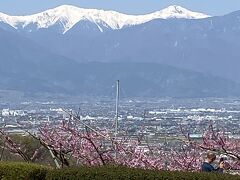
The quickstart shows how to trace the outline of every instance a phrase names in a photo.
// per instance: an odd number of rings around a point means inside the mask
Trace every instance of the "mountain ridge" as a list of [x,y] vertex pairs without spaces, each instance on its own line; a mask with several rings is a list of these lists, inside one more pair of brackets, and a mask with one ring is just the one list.
[[[128,26],[113,30],[105,21],[93,22],[86,18],[73,25],[74,26],[64,33],[65,24],[58,18],[53,19],[54,24],[46,28],[38,28],[37,23],[23,24],[16,25],[17,29],[4,22],[0,22],[0,89],[9,90],[14,90],[31,93],[60,93],[95,96],[110,95],[112,84],[119,78],[130,96],[179,97],[221,97],[240,96],[240,72],[238,68],[240,64],[240,56],[239,52],[240,40],[239,11],[223,16],[198,19],[175,18],[170,16],[166,19],[155,19],[142,24]],[[183,10],[171,5],[169,12],[175,12],[180,15]],[[44,15],[48,17],[49,13]]]
[[115,11],[107,11],[95,9],[88,9],[80,8],[75,6],[67,5],[63,5],[58,7],[41,12],[36,14],[23,16],[10,16],[6,14],[0,13],[0,21],[4,22],[10,25],[16,29],[23,28],[35,23],[38,29],[44,28],[48,28],[59,22],[63,25],[62,33],[64,34],[74,26],[74,25],[83,20],[88,20],[96,24],[101,32],[104,30],[100,26],[103,25],[114,30],[121,29],[126,26],[130,26],[142,24],[150,21],[156,19],[180,18],[193,19],[198,19],[210,17],[210,16],[202,13],[194,12],[180,6],[174,5],[168,7],[159,11],[143,15],[129,15]]

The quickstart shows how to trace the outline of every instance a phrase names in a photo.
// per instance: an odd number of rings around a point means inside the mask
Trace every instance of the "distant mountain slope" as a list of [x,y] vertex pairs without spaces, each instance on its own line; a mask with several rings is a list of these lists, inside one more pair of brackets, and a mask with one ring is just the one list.
[[219,97],[232,96],[236,96],[240,94],[240,85],[236,83],[223,79],[194,72],[159,64],[149,63],[77,63],[72,60],[50,53],[49,51],[37,45],[29,39],[21,37],[17,34],[4,31],[0,29],[0,90],[12,90],[22,92],[29,94],[39,93],[62,94],[69,95],[92,96],[112,96],[115,92],[112,86],[117,79],[121,80],[122,88],[122,95],[126,97],[164,97],[168,96],[173,97],[210,97],[215,96]]
[[[5,31],[1,29],[0,30],[0,89],[4,89],[28,91],[55,91],[55,90],[59,91],[66,90],[65,86],[70,77],[68,77],[69,68],[72,71],[71,76],[72,81],[76,80],[74,73],[77,69],[78,64],[73,61],[63,57],[51,53],[47,50],[28,39],[22,37],[15,33]],[[69,89],[72,89],[71,84],[69,84]]]
[[217,97],[240,96],[240,85],[231,81],[216,77],[190,71],[160,64],[152,63],[84,63],[79,68],[79,81],[78,79],[79,87],[78,92],[81,94],[97,96],[115,96],[115,89],[113,86],[118,78],[121,82],[121,94],[125,97]]
[[[240,82],[240,73],[239,69],[240,65],[240,55],[239,51],[240,43],[240,32],[238,16],[240,16],[240,12],[226,16],[211,18],[200,20],[184,20],[186,19],[157,20],[141,25],[114,32],[109,32],[92,39],[87,43],[88,47],[88,51],[83,51],[79,50],[77,56],[79,60],[88,61],[115,62],[156,62],[193,70],[218,76],[231,79]],[[74,59],[76,59],[69,53],[66,55]]]
[[64,35],[60,35],[48,30],[39,30],[38,32],[24,34],[28,37],[56,53],[81,62],[152,62],[166,64],[178,67],[215,75],[218,76],[240,82],[240,72],[238,68],[240,65],[240,55],[239,51],[240,43],[240,30],[239,21],[240,11],[224,16],[197,20],[181,19],[154,20],[150,22],[143,24],[122,29],[117,31],[107,30],[101,33],[96,25],[88,21],[78,23]]

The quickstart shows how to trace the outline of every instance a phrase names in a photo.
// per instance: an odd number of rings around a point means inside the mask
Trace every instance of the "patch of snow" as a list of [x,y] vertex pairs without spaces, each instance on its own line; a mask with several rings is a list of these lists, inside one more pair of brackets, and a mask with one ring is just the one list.
[[152,13],[144,15],[129,15],[121,13],[114,11],[108,11],[93,9],[84,9],[69,5],[63,5],[46,11],[32,15],[24,16],[11,16],[1,13],[0,14],[0,21],[4,22],[8,24],[17,29],[17,28],[21,27],[23,28],[30,24],[36,24],[38,28],[47,28],[56,24],[60,22],[63,26],[63,34],[70,30],[74,25],[83,20],[87,20],[96,24],[100,31],[103,32],[102,26],[104,26],[113,29],[113,30],[120,29],[126,26],[131,26],[141,24],[156,19],[180,18],[193,19],[200,19],[210,17],[210,16],[201,13],[193,12],[179,6],[169,6],[168,8]]

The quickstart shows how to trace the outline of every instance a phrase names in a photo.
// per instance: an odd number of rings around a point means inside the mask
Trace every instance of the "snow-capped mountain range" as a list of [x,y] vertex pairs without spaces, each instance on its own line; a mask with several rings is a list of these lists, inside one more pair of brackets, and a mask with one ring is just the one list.
[[62,33],[64,34],[69,30],[76,24],[81,21],[89,21],[96,24],[100,31],[103,31],[102,26],[115,30],[118,29],[122,29],[123,27],[137,25],[145,23],[155,19],[183,18],[188,19],[198,19],[207,18],[211,16],[202,13],[194,12],[179,6],[174,5],[166,8],[162,10],[152,13],[144,15],[130,15],[124,14],[114,11],[108,11],[93,9],[85,9],[69,5],[63,5],[52,9],[48,10],[37,14],[25,16],[11,16],[1,13],[0,14],[0,21],[10,25],[16,29],[23,28],[23,29],[29,25],[35,24],[38,29],[44,28],[48,28],[58,23],[59,23],[63,26]]
[[112,91],[112,82],[119,78],[125,84],[124,89],[132,96],[146,96],[153,97],[157,96],[172,97],[229,97],[240,96],[240,55],[239,51],[240,43],[240,10],[221,16],[210,16],[188,10],[179,6],[171,6],[163,10],[144,15],[128,15],[116,12],[92,9],[84,9],[67,5],[65,5],[36,14],[25,16],[9,16],[0,12],[0,90],[16,90],[21,92],[38,93],[65,93],[83,95],[110,95]]

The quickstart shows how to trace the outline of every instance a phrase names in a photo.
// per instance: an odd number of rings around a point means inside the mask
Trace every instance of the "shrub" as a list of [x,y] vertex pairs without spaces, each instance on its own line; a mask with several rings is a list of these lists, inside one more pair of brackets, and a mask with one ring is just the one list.
[[147,170],[139,169],[133,169],[125,167],[112,167],[114,166],[109,167],[95,167],[87,168],[89,167],[70,168],[66,169],[49,171],[47,175],[47,180],[75,180],[79,179],[84,180],[94,180],[92,179],[101,180],[153,180],[157,179],[164,180],[229,180],[240,180],[240,176],[234,176],[225,174],[205,173],[180,172],[160,171]]
[[4,180],[22,180],[20,179],[29,180],[44,180],[48,171],[50,168],[43,166],[39,166],[41,165],[27,163],[17,162],[1,162],[0,165],[0,178]]
[[79,180],[140,180],[194,180],[240,180],[240,176],[234,176],[226,174],[204,173],[183,172],[159,171],[128,168],[128,167],[111,166],[93,167],[80,167],[61,169],[60,170],[54,169],[48,167],[35,164],[31,164],[15,162],[0,162],[0,178],[4,180]]

